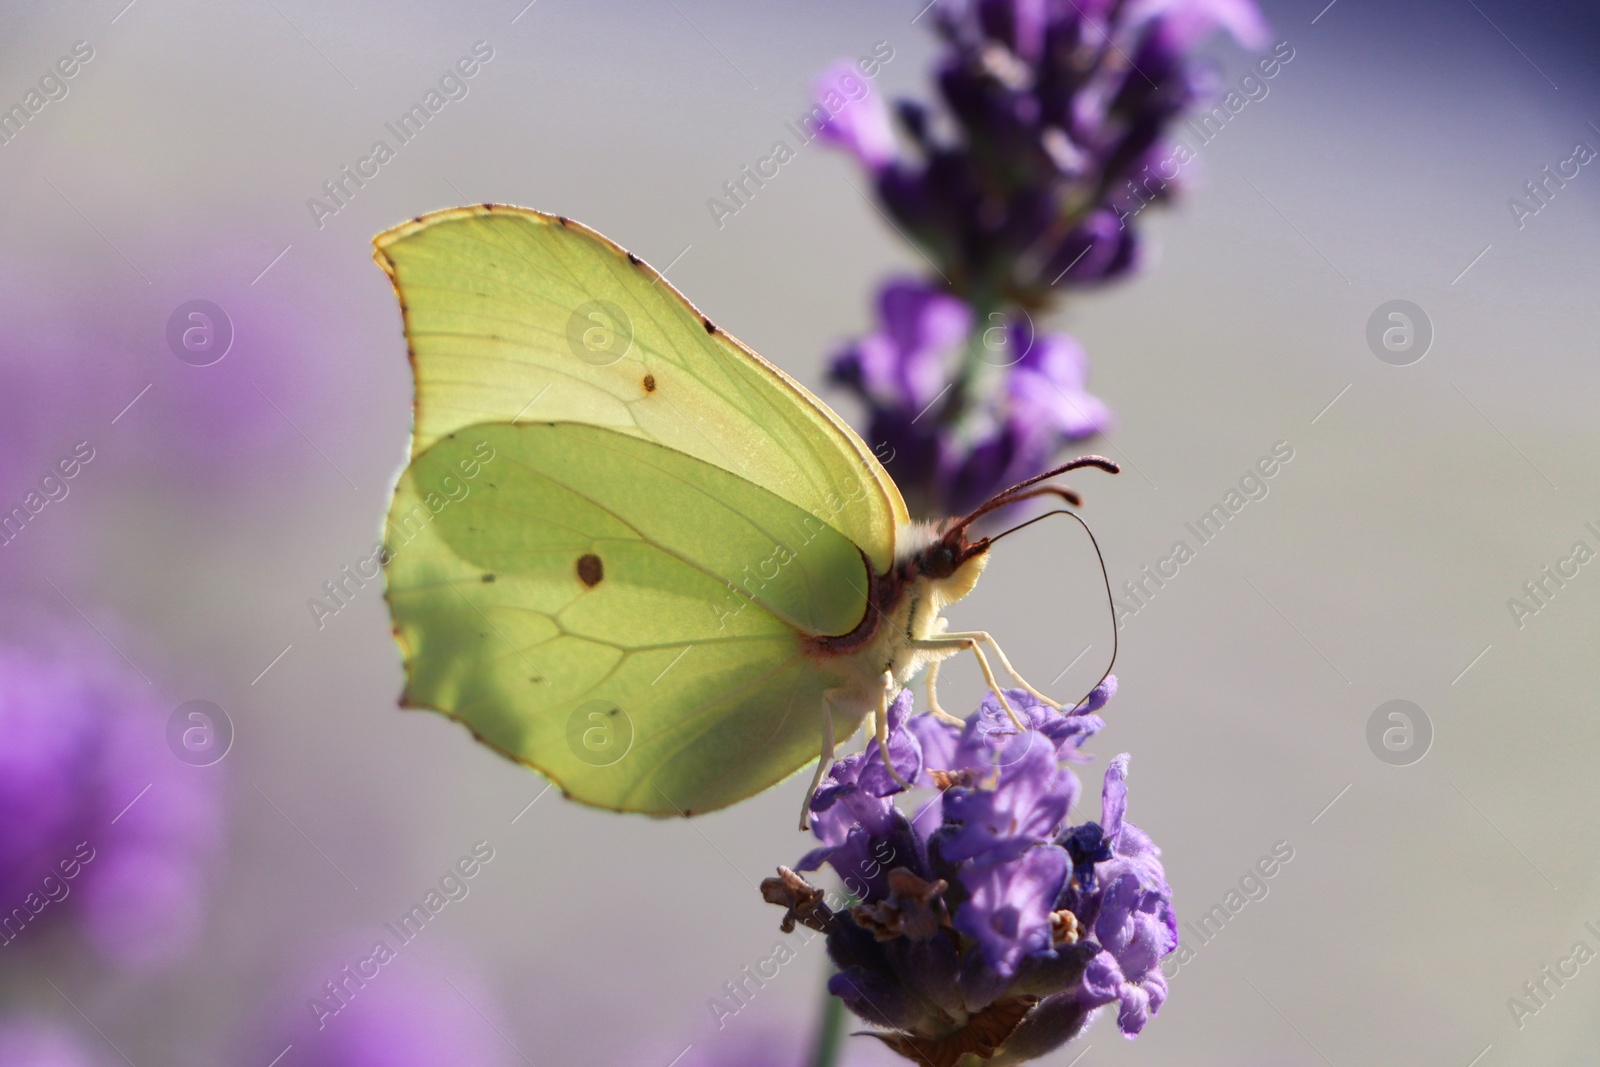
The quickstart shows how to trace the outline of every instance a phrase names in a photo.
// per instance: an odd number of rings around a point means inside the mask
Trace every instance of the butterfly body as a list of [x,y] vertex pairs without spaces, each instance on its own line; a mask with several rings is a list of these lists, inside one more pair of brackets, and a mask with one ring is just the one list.
[[846,635],[813,637],[808,644],[820,663],[839,663],[838,669],[846,669],[864,699],[875,701],[886,683],[895,693],[909,684],[924,668],[953,654],[958,650],[921,647],[946,630],[942,609],[970,594],[988,560],[987,550],[973,551],[961,559],[959,545],[949,552],[934,523],[915,522],[901,525],[896,532],[896,563],[884,574],[872,573],[868,608],[857,627]]

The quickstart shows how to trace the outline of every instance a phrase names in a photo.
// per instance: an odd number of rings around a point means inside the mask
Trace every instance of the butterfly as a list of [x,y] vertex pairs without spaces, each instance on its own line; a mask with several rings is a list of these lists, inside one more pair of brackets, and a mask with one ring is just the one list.
[[434,709],[464,724],[483,743],[540,771],[573,799],[602,808],[667,816],[714,811],[769,787],[817,759],[813,791],[842,738],[870,719],[879,745],[886,745],[887,703],[925,667],[930,708],[942,717],[934,684],[940,660],[971,650],[991,690],[1003,692],[989,658],[1039,700],[986,632],[950,632],[941,611],[973,590],[995,538],[972,536],[973,522],[1001,507],[1045,494],[1078,504],[1071,490],[1041,482],[1079,466],[1117,471],[1112,461],[1088,456],[1010,488],[967,516],[937,524],[914,520],[878,457],[848,425],[793,379],[719,328],[643,261],[575,221],[526,209],[487,204],[432,212],[376,236],[375,256],[397,292],[416,385],[409,462],[397,480],[385,525],[386,597],[406,666],[403,705]]

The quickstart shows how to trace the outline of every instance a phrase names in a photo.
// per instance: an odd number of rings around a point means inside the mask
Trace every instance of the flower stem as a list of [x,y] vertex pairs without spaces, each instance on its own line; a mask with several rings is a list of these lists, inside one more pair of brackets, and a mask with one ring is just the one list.
[[844,1033],[844,1006],[840,999],[825,992],[823,1013],[808,1063],[810,1067],[835,1067],[841,1050]]
[[956,426],[961,422],[969,403],[969,393],[973,391],[975,385],[982,385],[977,379],[987,368],[983,358],[987,333],[990,328],[990,314],[995,308],[987,303],[972,304],[972,327],[968,335],[961,365],[954,378],[954,387],[940,412],[941,425]]

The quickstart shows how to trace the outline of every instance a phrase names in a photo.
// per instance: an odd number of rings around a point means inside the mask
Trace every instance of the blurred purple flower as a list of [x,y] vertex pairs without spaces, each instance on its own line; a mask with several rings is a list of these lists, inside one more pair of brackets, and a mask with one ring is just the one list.
[[878,171],[894,159],[896,148],[889,112],[880,95],[874,91],[871,81],[863,76],[856,62],[843,59],[827,68],[814,84],[813,97],[831,116],[820,127],[820,136],[847,149],[868,168]]
[[1269,29],[1257,5],[1251,0],[1135,0],[1129,6],[1128,20],[1135,25],[1159,18],[1158,28],[1164,36],[1164,47],[1177,53],[1197,46],[1204,37],[1219,29],[1225,31],[1244,47],[1258,50],[1267,44]]
[[1106,771],[1101,823],[1072,828],[1065,823],[1081,787],[1067,763],[1083,758],[1078,749],[1104,725],[1095,713],[1116,690],[1109,677],[1075,713],[1059,711],[1016,689],[1004,695],[1025,728],[1020,729],[991,693],[960,728],[926,715],[909,717],[909,694],[901,694],[890,717],[890,754],[901,777],[940,792],[910,819],[892,801],[901,788],[886,775],[877,745],[834,765],[813,803],[821,846],[796,865],[800,872],[831,865],[858,902],[847,909],[830,908],[823,892],[786,867],[762,885],[763,898],[786,907],[785,928],[800,923],[824,933],[837,972],[828,988],[859,1016],[880,1029],[874,1035],[905,1057],[941,1065],[972,1053],[993,1067],[1034,1059],[1069,1040],[1106,1004],[1119,1003],[1119,1028],[1132,1037],[1159,1008],[1167,992],[1157,964],[1176,947],[1176,928],[1158,849],[1125,818],[1127,756],[1119,756]]
[[[102,457],[124,456],[129,468],[176,479],[206,478],[215,484],[246,484],[324,463],[295,427],[338,460],[342,441],[331,438],[341,377],[355,378],[355,365],[332,358],[341,349],[339,300],[281,264],[252,285],[277,250],[252,240],[221,238],[198,252],[189,248],[145,255],[146,285],[118,260],[98,268],[80,260],[0,258],[0,284],[9,295],[6,327],[0,337],[0,502],[8,509],[78,440],[88,440]],[[212,350],[189,353],[189,359],[211,365],[193,366],[174,353],[168,331],[180,306],[201,298],[221,307],[224,320],[177,318],[176,336]]]
[[220,794],[226,776],[221,767],[196,768],[180,762],[165,745],[168,709],[158,704],[143,680],[106,660],[98,646],[64,642],[46,651],[16,645],[0,648],[0,962],[40,935],[35,927],[76,924],[104,957],[121,964],[142,967],[166,963],[182,955],[196,940],[203,922],[212,862],[225,834]]
[[1030,337],[1022,324],[1014,323],[1010,325],[1014,348],[1022,350],[1007,379],[1010,420],[1040,436],[1041,452],[1047,457],[1054,452],[1059,442],[1079,440],[1105,431],[1112,421],[1108,407],[1086,390],[1088,361],[1077,339],[1063,334],[1046,334]]
[[[330,957],[306,969],[294,985],[298,994],[287,1003],[287,1016],[274,1021],[268,1059],[288,1043],[294,1044],[296,1063],[305,1067],[504,1067],[521,1059],[502,1034],[512,1031],[493,994],[476,975],[456,965],[440,964],[430,957],[412,957],[418,949],[403,948],[370,977],[351,979],[342,968],[371,951],[370,936],[353,934],[340,940],[352,946],[347,958]],[[312,1001],[339,1007],[334,1014],[307,1010]],[[331,980],[340,994],[334,1000],[327,986]]]
[[[662,1047],[645,1056],[634,1057],[628,1061],[631,1067],[663,1067],[681,1052],[683,1057],[676,1061],[676,1067],[806,1067],[811,1061],[813,1036],[769,1027],[716,1033],[695,1042],[687,1049]],[[899,1061],[876,1043],[846,1040],[840,1050],[837,1067],[887,1067]]]
[[8,1067],[105,1067],[108,1061],[105,1057],[94,1054],[66,1028],[40,1019],[17,1016],[0,1021],[0,1063]]
[[836,380],[857,389],[867,402],[883,408],[900,408],[916,414],[936,400],[953,374],[960,369],[962,351],[972,327],[972,311],[966,304],[939,289],[908,278],[893,278],[881,287],[877,301],[881,322],[880,330],[861,339],[834,356],[831,373]]

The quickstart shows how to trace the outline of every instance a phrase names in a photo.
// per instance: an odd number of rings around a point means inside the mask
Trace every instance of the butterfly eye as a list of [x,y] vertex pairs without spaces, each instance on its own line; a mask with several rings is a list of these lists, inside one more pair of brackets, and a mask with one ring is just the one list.
[[923,570],[933,578],[946,578],[955,571],[957,554],[954,547],[947,542],[941,541],[929,547],[924,558]]

